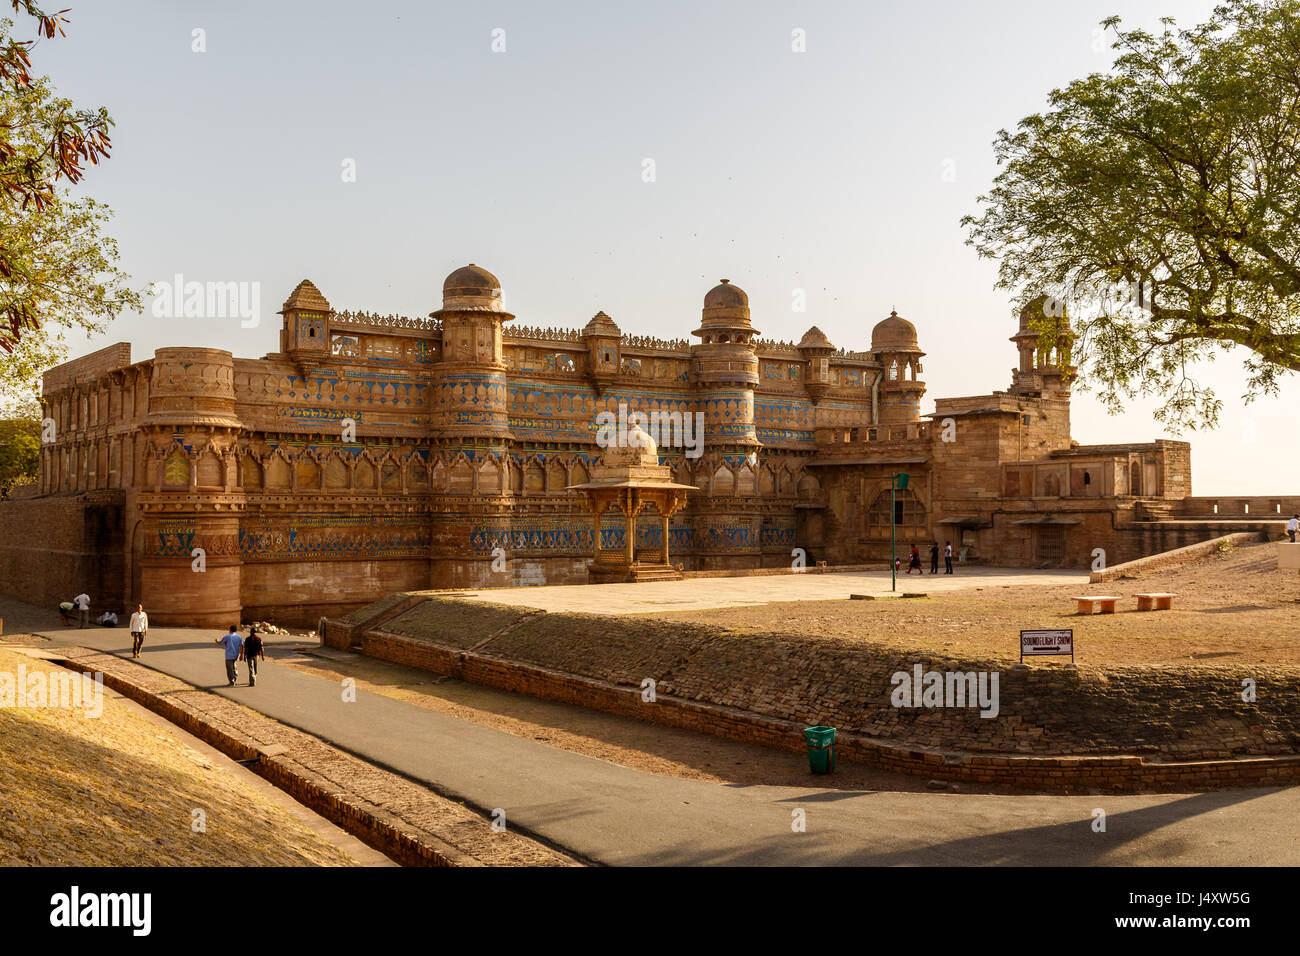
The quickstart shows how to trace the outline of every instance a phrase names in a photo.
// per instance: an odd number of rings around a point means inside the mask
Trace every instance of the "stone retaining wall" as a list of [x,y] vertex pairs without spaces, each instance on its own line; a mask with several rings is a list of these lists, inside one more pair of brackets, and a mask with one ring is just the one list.
[[1090,583],[1098,583],[1133,576],[1143,573],[1181,566],[1208,555],[1221,548],[1235,547],[1269,540],[1267,533],[1252,530],[1230,534],[1115,565],[1090,574]]

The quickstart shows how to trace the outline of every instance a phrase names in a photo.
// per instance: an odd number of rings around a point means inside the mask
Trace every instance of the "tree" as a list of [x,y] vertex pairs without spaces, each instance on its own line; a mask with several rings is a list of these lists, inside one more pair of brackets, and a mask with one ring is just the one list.
[[[1079,333],[1074,350],[1081,380],[1095,389],[1113,414],[1133,395],[1157,395],[1164,401],[1156,417],[1174,429],[1213,426],[1223,403],[1194,377],[1197,364],[1239,346],[1248,350],[1246,400],[1278,392],[1280,377],[1300,369],[1300,0],[1229,0],[1203,25],[1179,30],[1166,18],[1159,34],[1123,29],[1117,16],[1102,22],[1115,35],[1113,68],[1051,92],[1048,111],[1023,118],[1014,134],[1002,129],[993,144],[1001,169],[977,216],[964,216],[971,246],[999,263],[999,287],[1016,291],[1018,309],[1044,293],[1055,299],[1057,317],[1066,303]],[[1057,325],[1050,314],[1040,324],[1048,345]]]
[[0,499],[7,497],[14,485],[29,482],[36,482],[39,478],[39,453],[41,445],[41,421],[38,408],[33,405],[24,408],[14,415],[0,420]]
[[[30,51],[35,42],[12,39],[13,22],[0,19],[0,408],[29,400],[37,391],[39,374],[66,354],[64,329],[96,332],[126,307],[139,307],[140,295],[125,286],[128,277],[117,268],[117,249],[103,229],[111,214],[107,207],[87,197],[75,197],[67,184],[78,184],[86,168],[108,157],[110,118],[105,110],[76,110],[70,101],[56,97],[49,79],[31,75]],[[32,0],[12,0],[14,9],[36,17],[39,35],[52,39],[67,21],[61,14],[44,14]]]

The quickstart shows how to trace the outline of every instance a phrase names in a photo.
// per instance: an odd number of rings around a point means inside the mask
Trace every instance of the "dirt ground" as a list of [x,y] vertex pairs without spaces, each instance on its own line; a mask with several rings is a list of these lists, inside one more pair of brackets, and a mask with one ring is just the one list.
[[[1074,628],[1077,664],[1084,665],[1164,665],[1195,662],[1243,662],[1300,668],[1300,573],[1278,570],[1272,544],[1261,544],[1215,554],[1184,567],[1137,578],[1084,586],[1011,586],[936,593],[925,598],[864,601],[800,602],[646,615],[664,620],[705,623],[724,627],[734,632],[782,631],[917,652],[934,652],[1012,664],[1019,659],[1019,629]],[[1077,615],[1073,595],[1113,595],[1122,597],[1115,614]],[[1174,592],[1173,611],[1137,612],[1134,594],[1152,591]],[[1035,658],[1034,665],[1069,664],[1069,658]]]
[[[318,836],[276,804],[180,741],[172,733],[139,715],[105,689],[101,715],[95,717],[67,707],[0,707],[0,794],[0,866],[49,865],[108,866],[165,865],[250,866],[356,865],[356,861]],[[68,674],[63,668],[0,647],[0,670],[15,680],[18,674]]]

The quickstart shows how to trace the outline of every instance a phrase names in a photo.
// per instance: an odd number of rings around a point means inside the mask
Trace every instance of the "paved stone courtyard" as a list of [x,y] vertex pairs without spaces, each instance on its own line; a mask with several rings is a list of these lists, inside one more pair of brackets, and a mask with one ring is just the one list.
[[1079,571],[1046,571],[965,566],[953,574],[898,575],[896,592],[891,592],[890,574],[887,570],[829,574],[815,573],[725,578],[696,578],[674,581],[498,589],[456,592],[458,597],[555,612],[568,611],[620,615],[665,611],[741,607],[781,602],[842,600],[859,593],[884,598],[903,594],[1031,585],[1046,587],[1065,585],[1088,586],[1088,573]]

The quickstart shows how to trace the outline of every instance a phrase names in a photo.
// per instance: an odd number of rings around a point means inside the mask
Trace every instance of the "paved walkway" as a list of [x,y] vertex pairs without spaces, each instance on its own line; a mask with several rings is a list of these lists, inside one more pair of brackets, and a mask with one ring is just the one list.
[[[616,615],[743,606],[782,602],[848,599],[851,594],[891,596],[890,572],[886,570],[825,574],[800,574],[688,579],[679,581],[489,589],[453,593],[459,598],[472,598],[492,603],[537,608],[551,612],[572,611]],[[948,575],[942,572],[920,576],[898,573],[896,593],[935,592],[1010,586],[1088,585],[1089,576],[1086,572],[967,567]]]
[[[1300,865],[1300,788],[1184,795],[1079,797],[835,791],[819,788],[811,777],[807,787],[735,786],[657,776],[487,728],[397,700],[360,691],[354,703],[344,703],[340,683],[267,662],[255,687],[227,688],[216,632],[161,628],[150,632],[144,664],[237,701],[463,800],[485,813],[501,807],[510,823],[592,860],[619,865],[1043,864]],[[54,628],[38,632],[56,641],[130,655],[126,630]],[[301,638],[270,638],[273,653],[287,653]],[[1108,813],[1105,833],[1091,830],[1094,807]],[[794,810],[806,811],[806,833],[792,832]]]

